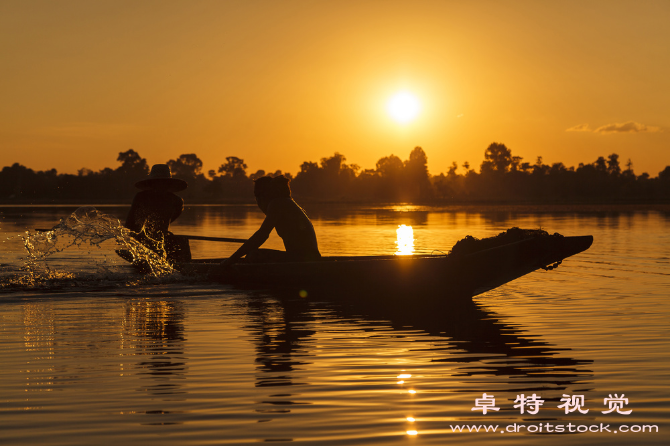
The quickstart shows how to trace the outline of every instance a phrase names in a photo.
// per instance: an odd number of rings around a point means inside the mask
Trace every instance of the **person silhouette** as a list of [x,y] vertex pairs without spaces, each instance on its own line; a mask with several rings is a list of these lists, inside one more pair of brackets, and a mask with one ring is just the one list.
[[[258,230],[231,256],[222,262],[222,266],[228,266],[238,261],[244,256],[252,262],[310,261],[314,261],[321,258],[314,228],[306,213],[292,198],[289,184],[290,180],[283,176],[273,177],[265,176],[254,181],[254,193],[258,205],[265,215],[265,219]],[[286,250],[258,249],[268,238],[274,228],[282,239]]]
[[154,164],[148,178],[138,181],[135,186],[142,190],[135,195],[124,226],[131,231],[131,235],[145,246],[160,256],[173,263],[191,260],[191,254],[188,239],[172,234],[169,230],[169,225],[180,216],[184,207],[184,200],[174,193],[188,188],[186,181],[172,177],[168,164]]

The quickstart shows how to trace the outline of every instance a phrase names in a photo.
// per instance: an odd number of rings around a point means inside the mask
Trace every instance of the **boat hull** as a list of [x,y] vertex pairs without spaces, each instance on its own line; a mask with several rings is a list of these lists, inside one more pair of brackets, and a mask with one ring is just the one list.
[[223,269],[219,264],[222,259],[198,260],[179,265],[180,272],[187,275],[195,275],[245,288],[266,289],[280,289],[303,297],[324,295],[356,299],[380,296],[380,302],[391,303],[395,298],[407,303],[407,296],[411,296],[418,301],[430,296],[440,299],[446,297],[470,297],[487,291],[541,268],[550,267],[569,257],[590,248],[593,240],[592,236],[570,237],[547,236],[530,238],[465,255],[342,257],[328,257],[312,262],[252,263],[241,262]]

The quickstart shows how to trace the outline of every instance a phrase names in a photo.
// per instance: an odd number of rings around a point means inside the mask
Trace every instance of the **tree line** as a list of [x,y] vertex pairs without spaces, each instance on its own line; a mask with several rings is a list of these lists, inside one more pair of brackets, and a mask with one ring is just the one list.
[[[203,171],[203,163],[196,154],[184,154],[167,162],[175,177],[186,180],[190,187],[179,194],[189,203],[212,203],[253,202],[253,180],[265,175],[284,175],[292,179],[291,186],[295,198],[313,201],[347,201],[366,202],[483,203],[526,202],[530,203],[601,202],[670,202],[670,165],[653,177],[646,173],[635,175],[631,159],[622,165],[616,153],[576,167],[567,167],[562,163],[544,164],[540,156],[532,164],[515,155],[502,143],[492,143],[487,148],[478,173],[466,162],[460,167],[455,161],[444,174],[430,175],[427,166],[427,155],[421,147],[414,147],[406,161],[392,154],[378,160],[374,169],[361,169],[357,164],[348,164],[344,155],[337,153],[318,162],[304,161],[295,175],[279,171],[249,173],[242,157],[230,156],[215,170]],[[0,200],[5,203],[129,202],[137,191],[133,184],[148,175],[150,166],[135,150],[131,149],[118,154],[119,166],[96,171],[82,169],[76,174],[60,174],[55,170],[35,171],[17,163],[0,170]]]

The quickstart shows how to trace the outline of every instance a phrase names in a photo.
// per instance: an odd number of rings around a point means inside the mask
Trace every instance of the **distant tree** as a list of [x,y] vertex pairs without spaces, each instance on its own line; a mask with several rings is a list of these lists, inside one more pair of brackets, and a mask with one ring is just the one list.
[[292,179],[292,175],[289,172],[283,173],[282,170],[278,169],[273,173],[268,173],[268,175],[274,177],[283,176],[287,178]]
[[666,166],[665,169],[658,174],[658,178],[663,181],[670,181],[670,166]]
[[536,162],[533,166],[533,170],[532,173],[537,176],[540,176],[545,175],[549,172],[550,168],[548,165],[543,164],[543,158],[542,156],[538,156],[536,160]]
[[636,177],[633,170],[633,162],[629,158],[626,164],[626,168],[621,174],[622,177],[627,183],[634,182]]
[[596,170],[596,171],[600,172],[604,172],[603,173],[608,171],[607,164],[605,158],[601,156],[594,162],[594,166]]
[[337,152],[333,156],[321,158],[320,165],[321,169],[325,172],[335,175],[339,174],[340,170],[342,166],[346,160],[345,156]]
[[300,167],[300,173],[304,173],[306,174],[310,173],[315,172],[317,171],[319,167],[317,163],[313,162],[303,162]]
[[18,163],[14,163],[12,166],[8,166],[3,168],[0,174],[0,196],[3,198],[8,198],[13,199],[22,198],[27,195],[30,195],[29,190],[29,185],[33,180],[36,172]]
[[355,182],[356,186],[354,194],[354,197],[359,200],[372,200],[376,198],[377,189],[379,180],[379,175],[375,169],[363,169],[358,175]]
[[[303,162],[298,173],[291,184],[292,189],[297,196],[323,199],[327,198],[332,199],[340,199],[345,198],[353,194],[353,189],[359,168],[356,164],[346,164],[346,157],[337,151],[333,156],[322,158],[319,164],[312,162]],[[281,171],[277,171],[276,174],[281,174]],[[287,173],[283,175],[290,177]]]
[[227,176],[235,178],[246,178],[246,173],[247,165],[245,164],[243,159],[234,156],[226,157],[226,163],[221,165],[218,169],[218,173],[223,173]]
[[194,154],[182,154],[175,160],[169,160],[167,163],[174,177],[185,179],[186,181],[195,179],[200,175],[203,165],[203,161]]
[[633,170],[633,163],[630,158],[629,158],[626,164],[626,170],[632,172]]
[[479,177],[471,177],[470,182],[470,186],[474,193],[489,201],[508,200],[512,197],[515,182],[513,176],[508,175],[514,163],[514,172],[516,172],[521,157],[512,157],[511,150],[501,143],[494,142],[487,147],[484,154],[484,160],[480,167],[480,173]]
[[415,147],[410,154],[408,159],[404,164],[405,175],[410,199],[427,199],[432,198],[433,192],[427,165],[427,156],[421,147]]
[[563,173],[569,171],[566,167],[562,162],[558,162],[551,165],[549,172],[551,174]]
[[451,166],[448,170],[447,175],[451,177],[455,176],[457,175],[458,165],[455,161],[453,161]]
[[482,173],[489,171],[494,171],[503,173],[508,171],[512,162],[511,151],[503,144],[493,142],[486,150],[485,153],[485,159],[482,163],[481,168]]
[[140,156],[137,152],[132,149],[130,149],[124,152],[120,152],[116,160],[122,164],[118,167],[116,171],[123,176],[129,178],[135,178],[139,179],[149,174],[149,167],[146,160]]
[[220,185],[216,186],[209,180],[205,176],[202,172],[203,162],[196,154],[182,154],[175,160],[169,160],[167,163],[174,177],[184,180],[188,183],[188,188],[179,194],[188,202],[195,200],[202,200],[206,197],[209,199],[217,199],[220,195]]
[[658,194],[662,199],[669,200],[670,198],[670,166],[666,166],[665,169],[658,173],[658,190],[659,188]]
[[264,170],[257,170],[256,172],[250,175],[249,176],[250,179],[254,181],[262,177],[266,174]]
[[399,181],[404,171],[404,164],[400,158],[392,154],[392,155],[379,159],[376,164],[376,170],[382,178],[390,178],[394,180]]
[[[430,177],[434,196],[446,200],[453,200],[462,199],[465,193],[464,188],[465,175],[459,175],[457,171],[459,167],[455,160],[448,169],[446,175],[442,173],[438,175]],[[467,162],[463,164],[470,166]]]
[[608,156],[607,166],[607,170],[610,175],[614,176],[618,176],[621,172],[620,164],[618,158],[620,157],[616,154],[614,153]]
[[[614,153],[590,163],[580,163],[577,168],[565,166],[561,161],[547,166],[539,155],[535,163],[522,162],[522,157],[514,156],[504,144],[494,142],[486,149],[481,173],[476,172],[467,161],[462,164],[463,174],[459,174],[457,162],[453,162],[445,174],[431,176],[427,167],[427,156],[421,147],[415,147],[405,162],[395,155],[380,158],[373,169],[361,170],[356,164],[347,164],[345,156],[338,152],[317,162],[304,162],[292,183],[294,193],[321,200],[345,199],[402,202],[421,200],[433,197],[452,202],[463,201],[500,202],[510,200],[532,200],[545,203],[575,200],[630,202],[642,200],[670,200],[670,166],[665,167],[654,179],[646,173],[635,175],[630,158],[622,168],[618,154]],[[119,167],[108,167],[96,172],[85,167],[72,174],[60,174],[54,169],[38,172],[16,163],[0,170],[0,199],[9,202],[37,203],[71,201],[125,202],[136,192],[135,182],[149,173],[149,165],[136,151],[130,149],[118,154]],[[203,162],[194,154],[186,154],[167,162],[174,175],[188,182],[188,189],[182,193],[187,202],[253,201],[253,180],[265,175],[292,177],[288,172],[259,170],[247,177],[246,166],[243,159],[231,156],[217,170],[211,169],[203,176]]]
[[392,154],[392,155],[379,159],[376,164],[376,170],[379,178],[376,189],[375,194],[378,198],[387,201],[406,201],[407,193],[404,187],[404,164],[400,158]]
[[326,158],[322,158],[320,162],[319,175],[320,179],[318,187],[323,194],[329,194],[334,197],[341,198],[347,195],[358,170],[358,166],[346,164],[346,157],[338,152],[335,152],[333,156]]

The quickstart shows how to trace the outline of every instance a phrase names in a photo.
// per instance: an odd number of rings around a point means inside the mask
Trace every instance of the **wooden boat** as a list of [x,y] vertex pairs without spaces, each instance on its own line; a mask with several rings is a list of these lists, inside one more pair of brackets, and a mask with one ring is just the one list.
[[[284,290],[295,296],[312,297],[326,294],[331,297],[358,299],[378,299],[380,303],[390,303],[394,301],[408,302],[408,296],[417,301],[447,296],[456,297],[471,297],[485,292],[541,268],[551,269],[565,259],[588,249],[593,241],[593,236],[564,237],[545,234],[525,236],[510,242],[503,237],[489,248],[485,242],[472,249],[459,249],[458,243],[448,255],[327,257],[311,262],[259,263],[240,262],[227,268],[220,267],[221,259],[194,260],[176,266],[183,274],[199,276],[245,288]],[[480,243],[496,238],[479,240],[473,239]]]

